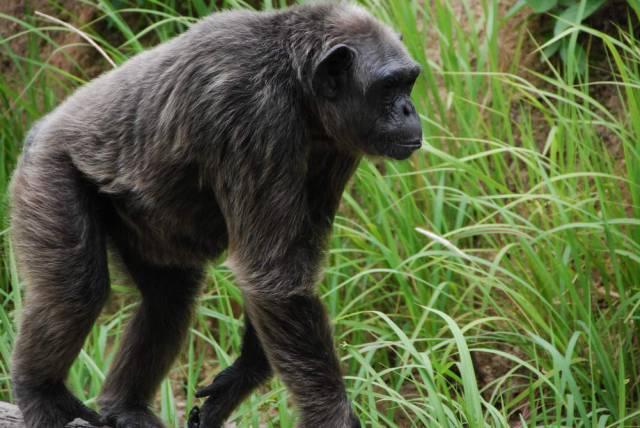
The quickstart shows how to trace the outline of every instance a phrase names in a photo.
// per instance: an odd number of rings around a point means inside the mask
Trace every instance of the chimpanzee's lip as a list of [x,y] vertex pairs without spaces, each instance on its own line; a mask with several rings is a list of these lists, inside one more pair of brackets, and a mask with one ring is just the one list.
[[417,149],[421,147],[423,142],[419,139],[415,139],[417,140],[412,140],[405,142],[401,143],[397,143],[397,145],[403,147],[413,149]]

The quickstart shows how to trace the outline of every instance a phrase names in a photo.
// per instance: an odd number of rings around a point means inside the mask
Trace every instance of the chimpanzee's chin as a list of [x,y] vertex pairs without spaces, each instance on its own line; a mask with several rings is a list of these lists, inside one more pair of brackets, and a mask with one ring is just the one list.
[[407,144],[403,143],[399,143],[393,144],[388,145],[383,152],[384,155],[393,159],[398,160],[405,160],[410,157],[412,153],[421,147],[421,142],[413,142]]

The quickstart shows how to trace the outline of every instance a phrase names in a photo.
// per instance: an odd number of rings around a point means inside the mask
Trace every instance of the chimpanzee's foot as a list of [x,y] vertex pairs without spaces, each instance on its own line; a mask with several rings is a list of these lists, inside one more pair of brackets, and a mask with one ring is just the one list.
[[144,406],[139,408],[116,408],[103,411],[104,415],[102,423],[114,428],[163,428],[165,427],[161,420],[150,410]]
[[21,385],[14,385],[14,389],[16,393],[18,405],[22,413],[24,422],[27,428],[39,428],[43,427],[52,428],[61,428],[78,417],[96,426],[100,426],[101,417],[98,413],[84,405],[81,401],[71,394],[61,382],[60,384],[43,386],[38,388],[27,388]]

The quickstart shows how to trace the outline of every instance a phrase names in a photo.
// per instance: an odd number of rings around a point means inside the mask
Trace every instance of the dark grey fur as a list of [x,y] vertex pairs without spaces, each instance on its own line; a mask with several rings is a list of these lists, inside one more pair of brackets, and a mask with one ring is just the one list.
[[[314,291],[333,218],[343,189],[363,153],[403,159],[420,145],[420,122],[408,96],[419,70],[394,33],[359,8],[348,4],[322,4],[269,13],[234,12],[212,15],[173,40],[145,52],[81,88],[32,129],[11,185],[13,245],[28,292],[13,359],[12,376],[15,394],[28,427],[60,427],[75,417],[119,427],[161,427],[147,406],[179,350],[205,265],[228,248],[230,265],[244,294],[247,315],[243,349],[238,360],[198,394],[208,397],[199,415],[194,413],[190,426],[218,427],[255,387],[277,372],[290,391],[300,411],[301,427],[352,427],[360,425],[346,396],[325,310]],[[142,303],[131,321],[100,395],[101,416],[81,404],[64,386],[66,375],[109,293],[107,247],[118,256],[142,295]]]

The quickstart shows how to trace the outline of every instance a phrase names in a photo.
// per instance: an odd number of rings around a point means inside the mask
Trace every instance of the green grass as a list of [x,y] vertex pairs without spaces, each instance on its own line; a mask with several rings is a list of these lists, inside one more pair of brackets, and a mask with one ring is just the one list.
[[[640,426],[640,75],[640,41],[622,27],[618,33],[607,35],[585,28],[605,59],[597,65],[609,69],[607,81],[579,73],[571,58],[558,69],[550,64],[529,71],[519,64],[532,48],[526,27],[512,26],[506,34],[499,31],[510,22],[501,15],[498,0],[484,0],[481,16],[475,16],[467,1],[363,0],[370,10],[404,34],[405,44],[425,69],[413,94],[424,124],[424,149],[407,162],[363,162],[347,192],[334,227],[328,266],[320,290],[333,320],[350,396],[366,426],[502,427],[513,426],[620,427]],[[66,46],[57,46],[53,34],[70,29],[49,20],[0,16],[0,23],[19,22],[18,38],[26,50],[16,54],[9,40],[0,41],[0,56],[13,64],[15,73],[0,76],[0,186],[5,189],[28,126],[89,77]],[[159,393],[156,408],[170,426],[180,426],[183,410],[194,404],[194,390],[239,355],[241,298],[228,269],[212,265],[187,344]],[[96,20],[79,27],[116,63],[181,31],[195,18],[216,9],[204,0],[180,2],[90,0],[99,11]],[[86,402],[93,405],[124,325],[135,307],[136,294],[115,276],[113,298],[70,373],[69,386]],[[9,357],[22,296],[5,230],[0,283],[0,399],[10,400]],[[233,413],[240,426],[294,427],[296,418],[283,386],[276,379]],[[596,96],[604,87],[617,103],[617,110]],[[564,36],[574,38],[568,49],[575,49],[578,28],[569,28]],[[225,1],[222,7],[244,7],[242,1]],[[263,8],[277,7],[283,2],[259,1]],[[506,53],[503,45],[506,36],[516,43]],[[455,14],[453,5],[463,5],[462,19]],[[58,60],[54,66],[48,53],[53,49]],[[6,208],[0,212],[6,226]]]

